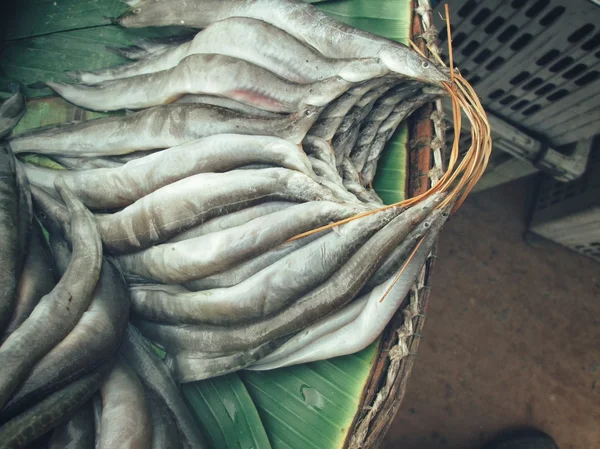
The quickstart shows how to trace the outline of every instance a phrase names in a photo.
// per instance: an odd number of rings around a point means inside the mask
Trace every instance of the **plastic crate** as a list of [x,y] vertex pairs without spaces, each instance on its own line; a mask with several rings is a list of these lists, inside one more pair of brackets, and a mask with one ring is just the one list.
[[[552,146],[556,147],[590,137],[600,132],[600,7],[590,0],[455,0],[450,2],[454,57],[457,65],[475,88],[490,111],[516,126],[542,136]],[[445,24],[439,13],[443,16],[443,3],[438,3],[434,11],[442,49],[447,41]]]
[[561,183],[548,176],[543,176],[532,212],[530,227],[530,231],[545,238],[570,248],[582,254],[600,261],[600,139],[596,139],[594,147],[591,153],[588,168],[582,177],[569,183]]

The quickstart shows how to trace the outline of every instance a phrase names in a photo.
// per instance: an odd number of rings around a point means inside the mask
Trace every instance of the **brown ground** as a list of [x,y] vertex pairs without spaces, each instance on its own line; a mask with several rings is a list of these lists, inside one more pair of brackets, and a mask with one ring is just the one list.
[[476,449],[500,431],[521,426],[534,426],[553,435],[561,449],[600,449],[600,264],[552,243],[545,242],[533,248],[522,241],[534,183],[529,179],[473,195],[442,233],[433,280],[433,289],[422,341],[403,405],[387,437],[386,449]]

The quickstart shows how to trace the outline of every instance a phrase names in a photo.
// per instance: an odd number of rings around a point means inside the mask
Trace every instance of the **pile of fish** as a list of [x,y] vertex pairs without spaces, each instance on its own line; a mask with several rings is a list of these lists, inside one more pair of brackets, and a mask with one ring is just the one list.
[[[433,194],[409,208],[383,205],[371,185],[386,141],[414,110],[440,96],[448,74],[405,46],[338,23],[306,3],[288,0],[143,0],[117,22],[126,27],[181,25],[201,30],[196,35],[141,42],[132,48],[112,49],[133,62],[90,72],[68,72],[78,84],[47,82],[61,97],[80,107],[98,111],[127,111],[122,115],[37,129],[5,138],[0,151],[0,261],[0,448],[21,447],[52,430],[49,447],[193,447],[205,447],[177,384],[200,380],[243,369],[265,370],[355,353],[374,341],[389,322],[418,276],[449,213],[444,193]],[[0,135],[8,135],[24,111],[24,98],[17,90],[0,108]],[[25,153],[42,155],[65,168],[47,168],[21,162]],[[163,360],[157,354],[157,347],[167,352]]]

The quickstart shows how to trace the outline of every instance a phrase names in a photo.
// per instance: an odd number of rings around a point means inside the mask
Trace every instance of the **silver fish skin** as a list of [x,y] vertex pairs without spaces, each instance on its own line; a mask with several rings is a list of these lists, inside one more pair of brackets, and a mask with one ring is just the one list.
[[66,419],[91,398],[98,389],[103,379],[111,368],[113,361],[103,365],[95,371],[82,378],[75,381],[36,404],[25,412],[4,424],[0,429],[0,448],[4,449],[24,447],[55,427]]
[[174,0],[168,0],[159,2],[144,1],[139,3],[129,12],[119,18],[118,23],[125,27],[136,27],[182,25],[204,29],[212,23],[231,17],[247,17],[266,21],[313,47],[323,55],[333,58],[349,58],[378,57],[388,69],[405,77],[439,85],[442,81],[449,82],[449,76],[439,68],[404,45],[341,23],[333,19],[313,6],[298,0],[200,0],[181,2]]
[[90,170],[77,170],[61,171],[22,164],[30,182],[50,192],[54,191],[54,182],[60,176],[86,206],[92,209],[108,209],[124,207],[162,187],[187,177],[201,173],[224,172],[254,163],[262,163],[287,168],[314,177],[310,163],[303,151],[296,145],[277,137],[225,134],[212,136],[196,140],[133,160],[115,168],[102,168]]
[[174,418],[171,412],[155,393],[146,389],[146,396],[152,420],[152,440],[151,449],[183,449],[183,444]]
[[286,209],[253,219],[247,223],[232,228],[177,242],[158,245],[136,253],[123,255],[116,258],[122,270],[127,274],[133,274],[167,284],[177,284],[219,273],[278,245],[299,234],[357,214],[367,209],[362,207],[325,201],[318,201],[294,205]]
[[324,106],[349,88],[351,83],[337,76],[308,84],[299,84],[285,80],[263,68],[242,60],[219,54],[194,54],[184,58],[175,66],[167,70],[101,82],[93,85],[76,85],[54,82],[47,82],[48,86],[68,101],[86,109],[101,111],[111,111],[123,109],[141,109],[170,103],[184,95],[191,94],[213,95],[229,98],[254,107],[277,113],[289,113],[301,110],[305,105]]
[[[127,288],[121,274],[111,261],[104,260],[98,282],[94,290],[89,308],[85,311],[71,332],[42,358],[33,368],[23,383],[15,392],[10,400],[0,412],[0,422],[25,410],[37,401],[70,382],[95,369],[102,363],[114,357],[122,341],[129,315],[129,300]],[[65,240],[59,241],[56,235],[51,234],[53,251],[60,273],[64,272],[71,255]]]
[[15,307],[13,313],[4,333],[0,339],[0,342],[4,342],[8,336],[18,328],[31,313],[41,298],[52,290],[56,282],[53,260],[44,238],[40,226],[36,220],[32,229],[32,234],[30,239],[23,270],[21,274],[17,291]]
[[134,370],[121,358],[120,358],[106,378],[100,388],[102,400],[102,410],[100,432],[100,438],[98,442],[98,449],[110,449],[114,448],[131,449],[146,449],[150,447],[152,440],[152,424],[150,412],[142,384]]
[[340,226],[338,232],[329,233],[283,258],[234,287],[189,293],[173,293],[171,289],[165,290],[161,285],[131,288],[132,309],[139,316],[145,319],[177,324],[186,323],[234,324],[263,318],[282,309],[336,272],[353,253],[370,237],[374,234],[397,214],[399,210],[391,209]]
[[137,373],[140,379],[146,388],[154,393],[173,415],[185,445],[191,449],[203,449],[208,447],[198,429],[198,424],[189,409],[182,395],[179,387],[171,375],[169,370],[163,361],[159,359],[149,343],[133,325],[129,324],[122,349],[125,358]]
[[[196,33],[195,29],[194,32],[171,36],[164,38],[143,38],[134,41],[134,45],[126,47],[105,46],[106,50],[122,57],[133,61],[150,57],[150,56],[175,48],[184,43],[192,40]],[[64,73],[71,78],[81,81],[78,75],[83,72],[76,71],[68,71]]]
[[16,160],[8,148],[0,143],[0,233],[3,242],[0,246],[0,263],[2,267],[0,271],[0,332],[4,331],[12,315],[16,297],[22,261],[22,236],[19,210],[20,206],[19,193],[16,170]]
[[300,112],[275,118],[264,118],[248,116],[237,112],[212,106],[192,104],[171,104],[148,109],[127,116],[102,118],[73,124],[54,126],[26,132],[13,137],[10,141],[10,146],[13,152],[34,152],[47,155],[60,155],[70,157],[89,157],[122,155],[137,151],[169,148],[210,135],[231,133],[255,135],[270,135],[286,139],[293,143],[300,144],[309,129],[317,118],[321,108],[315,107],[306,107]]
[[234,287],[189,293],[175,293],[160,286],[135,287],[131,289],[132,310],[139,316],[145,319],[177,324],[188,323],[234,324],[263,318],[282,309],[336,272],[344,263],[365,241],[400,212],[396,209],[390,209],[340,226],[338,232],[329,233],[278,261]]
[[175,100],[175,103],[182,104],[199,104],[210,105],[232,110],[241,113],[252,116],[268,118],[274,118],[282,116],[277,113],[264,110],[229,98],[197,94],[187,94]]
[[232,17],[214,23],[198,33],[192,40],[175,47],[170,47],[134,63],[87,72],[78,72],[74,75],[78,81],[87,84],[94,84],[104,81],[129,77],[156,72],[174,67],[187,57],[196,54],[220,54],[246,61],[270,71],[283,79],[297,83],[306,84],[336,76],[351,82],[358,82],[384,75],[389,71],[378,58],[342,59],[325,57],[311,47],[293,37],[284,31],[264,21],[245,17]]
[[189,177],[163,187],[142,198],[124,209],[113,214],[103,215],[97,218],[98,226],[105,247],[112,252],[129,252],[142,249],[167,240],[181,232],[214,217],[245,208],[262,201],[279,200],[301,202],[317,200],[326,200],[335,201],[333,195],[309,177],[301,173],[281,168],[269,168],[256,170],[236,170],[225,173],[205,173]]
[[210,354],[204,354],[184,351],[166,355],[166,363],[171,366],[174,373],[180,383],[188,383],[207,379],[227,374],[238,371],[257,362],[277,348],[284,342],[284,338],[274,341],[270,341],[254,348],[229,355],[223,355],[215,357]]
[[87,401],[80,409],[76,411],[74,416],[57,426],[52,433],[49,443],[48,449],[95,449],[95,431],[94,414],[92,401]]
[[0,138],[9,134],[19,121],[24,114],[26,109],[26,101],[24,96],[21,92],[19,88],[15,88],[13,94],[0,105]]
[[333,148],[329,142],[322,138],[312,135],[307,135],[303,141],[302,144],[303,149],[306,154],[322,161],[326,163],[333,168],[335,165],[335,153]]
[[76,158],[57,156],[53,156],[53,158],[58,163],[64,167],[71,170],[86,170],[102,168],[116,168],[122,166],[123,164],[117,161],[107,158],[90,158],[86,157],[80,158]]
[[384,259],[422,219],[445,198],[445,194],[434,194],[430,198],[398,215],[368,240],[325,282],[313,287],[311,291],[299,298],[290,306],[263,319],[246,324],[229,326],[191,325],[173,325],[153,323],[142,321],[138,323],[142,332],[165,347],[180,351],[190,349],[200,352],[235,352],[249,349],[270,341],[295,333],[344,306],[356,295]]
[[191,228],[177,235],[168,241],[173,243],[198,237],[212,233],[221,231],[245,224],[254,219],[276,212],[284,210],[296,204],[292,202],[278,201],[273,201],[260,204],[208,220],[208,221],[197,226]]
[[99,276],[102,263],[102,247],[99,235],[92,215],[63,184],[58,184],[59,193],[69,209],[71,220],[71,240],[73,247],[73,256],[65,273],[51,292],[42,298],[31,314],[18,329],[13,332],[0,348],[0,364],[3,368],[3,375],[0,379],[0,406],[4,406],[12,394],[23,381],[34,365],[71,331],[88,306]]
[[[323,328],[330,327],[342,321],[347,311],[343,309],[308,328],[304,332],[304,340],[294,338],[285,343],[281,350],[284,355],[270,362],[260,361],[254,369],[267,370],[332,358],[355,353],[363,349],[377,339],[403,302],[422,270],[436,241],[442,226],[448,215],[448,211],[436,210],[425,221],[430,228],[412,258],[405,261],[405,265],[392,274],[386,281],[376,287],[362,300],[364,304],[358,316],[339,328],[326,332]],[[389,289],[388,295],[382,300]]]
[[185,283],[185,287],[191,291],[200,291],[208,289],[230,287],[240,283],[290,254],[324,235],[330,231],[323,231],[289,242],[287,242],[260,255],[238,265],[230,269],[214,275]]

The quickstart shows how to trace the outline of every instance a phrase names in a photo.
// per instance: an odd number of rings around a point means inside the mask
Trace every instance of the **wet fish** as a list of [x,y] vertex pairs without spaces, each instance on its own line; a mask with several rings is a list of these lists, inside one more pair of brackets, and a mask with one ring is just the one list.
[[151,416],[152,424],[152,438],[151,449],[183,449],[181,438],[174,418],[171,412],[155,393],[146,389],[146,397]]
[[333,168],[335,165],[335,153],[333,148],[329,142],[319,137],[311,135],[307,135],[303,141],[302,144],[303,149],[306,154],[322,161],[326,163]]
[[421,221],[443,198],[444,194],[434,194],[428,199],[399,215],[374,235],[363,245],[327,280],[299,298],[290,306],[263,319],[246,324],[227,326],[195,325],[175,325],[144,322],[139,322],[140,330],[150,338],[167,348],[172,347],[180,351],[190,349],[200,352],[230,352],[242,351],[291,334],[300,330],[342,307],[356,295],[383,260],[403,239],[413,227]]
[[[124,58],[132,60],[137,60],[147,58],[152,55],[160,53],[166,50],[175,48],[184,43],[192,40],[196,33],[195,31],[191,33],[186,33],[179,35],[169,36],[165,38],[148,38],[136,40],[132,46],[126,47],[105,46],[107,50]],[[81,72],[75,71],[68,71],[64,73],[70,77],[76,79]]]
[[288,168],[314,177],[310,163],[303,151],[296,145],[277,137],[224,134],[202,138],[137,159],[115,168],[73,171],[60,171],[23,164],[23,168],[32,183],[50,192],[54,191],[54,182],[60,176],[86,206],[92,209],[108,209],[124,207],[160,188],[192,175],[209,172],[224,172],[250,164],[261,163]]
[[173,354],[167,354],[166,359],[166,363],[171,367],[174,374],[180,383],[185,383],[198,381],[223,375],[237,371],[253,364],[272,352],[284,343],[285,339],[279,339],[274,341],[270,341],[252,349],[238,352],[230,355],[223,355],[215,357],[210,354],[204,354],[192,352],[180,352]]
[[117,257],[117,261],[125,273],[169,284],[182,283],[219,273],[280,244],[299,234],[357,214],[368,209],[348,204],[341,204],[325,201],[317,201],[295,205],[280,211],[256,218],[244,224],[228,229],[181,241],[154,246],[142,251]]
[[334,200],[333,196],[309,177],[301,173],[279,168],[269,168],[256,170],[236,170],[225,173],[205,173],[192,176],[165,186],[153,192],[120,211],[109,215],[103,215],[97,218],[99,232],[107,249],[114,252],[129,252],[142,249],[164,241],[193,226],[215,217],[251,206],[259,202],[279,200],[300,202],[318,200]]
[[5,424],[0,429],[0,449],[22,448],[62,422],[91,398],[99,387],[103,379],[112,366],[112,362],[101,366],[100,368],[84,377],[73,382],[35,405]]
[[[129,314],[129,301],[127,288],[120,273],[111,261],[104,260],[98,282],[92,294],[91,303],[72,330],[35,365],[20,387],[16,389],[13,396],[0,412],[0,422],[21,412],[53,391],[97,368],[99,364],[115,356],[123,338]],[[64,272],[70,253],[65,241],[53,243],[53,251],[60,271]]]
[[10,140],[11,149],[16,153],[27,152],[75,157],[87,157],[120,155],[142,150],[161,149],[172,147],[210,135],[232,133],[281,137],[293,143],[300,144],[309,128],[317,118],[320,109],[315,107],[307,107],[300,112],[275,118],[259,118],[212,106],[189,104],[174,104],[157,107],[120,117],[108,117],[71,124],[39,129],[17,135]]
[[192,291],[199,291],[209,289],[230,287],[238,284],[297,250],[317,239],[330,231],[323,231],[289,242],[287,242],[260,255],[238,265],[230,269],[217,274],[185,283],[186,288]]
[[10,133],[19,121],[25,112],[26,108],[26,102],[25,98],[21,92],[19,86],[15,84],[10,86],[13,94],[0,105],[0,138]]
[[[406,264],[384,282],[376,287],[368,294],[358,300],[362,304],[352,307],[348,313],[343,309],[304,330],[283,345],[277,352],[272,354],[272,359],[260,361],[250,369],[267,370],[332,358],[359,352],[378,338],[403,302],[419,275],[436,241],[442,226],[448,215],[447,211],[436,210],[425,220],[430,228],[414,255]],[[359,314],[344,325],[337,327],[356,313],[358,308]],[[381,301],[385,293],[391,288],[388,295]]]
[[119,360],[108,375],[101,386],[100,391],[102,399],[102,410],[100,432],[100,437],[97,445],[99,449],[148,449],[152,441],[152,422],[143,386],[135,372],[124,360]]
[[91,85],[76,85],[47,81],[47,85],[68,101],[86,109],[101,111],[110,111],[124,109],[141,109],[170,103],[186,94],[212,95],[229,98],[254,107],[277,113],[286,113],[300,111],[305,105],[324,106],[350,87],[351,83],[338,76],[308,84],[299,84],[285,80],[265,69],[237,58],[218,54],[193,54],[182,59],[176,66],[163,71],[106,81]]
[[102,257],[102,246],[93,217],[90,213],[62,183],[57,186],[60,195],[67,205],[71,219],[71,240],[73,248],[72,258],[65,273],[51,292],[42,298],[31,314],[18,329],[13,332],[0,348],[0,364],[3,370],[3,375],[0,379],[0,407],[5,405],[7,401],[36,363],[71,331],[87,308],[100,273]]
[[12,316],[17,292],[22,261],[22,237],[19,208],[20,208],[19,193],[16,170],[16,160],[8,148],[0,143],[0,234],[2,238],[2,245],[0,245],[0,291],[0,332],[3,332]]
[[131,323],[128,327],[122,350],[124,355],[129,364],[134,368],[145,387],[154,393],[173,415],[186,446],[192,449],[202,449],[208,447],[198,429],[198,425],[185,402],[178,386],[175,382],[163,361],[159,359],[149,343]]
[[105,158],[83,157],[84,158],[55,156],[52,158],[58,163],[64,167],[71,170],[87,170],[101,168],[116,168],[121,166],[124,164],[113,159]]
[[[165,289],[160,285],[139,286],[131,288],[132,311],[144,319],[177,324],[186,323],[234,324],[263,318],[280,310],[334,274],[361,245],[400,212],[395,209],[390,209],[341,226],[337,232],[330,233],[292,253],[242,282],[230,288],[209,290],[190,293],[182,292],[173,293],[172,289]],[[177,349],[165,343],[166,348]]]
[[276,212],[284,210],[292,206],[297,203],[281,201],[274,201],[260,204],[208,220],[208,221],[197,226],[191,228],[173,237],[169,242],[177,242],[202,236],[215,232],[221,231],[245,224],[252,220]]
[[48,449],[95,449],[95,432],[94,413],[92,401],[90,400],[76,411],[74,416],[57,426],[53,432],[49,444]]
[[435,84],[449,80],[449,76],[436,66],[404,45],[341,23],[333,19],[313,6],[300,1],[288,0],[260,0],[249,2],[241,0],[200,0],[181,2],[174,0],[164,0],[159,2],[143,1],[136,2],[131,11],[120,17],[118,23],[126,27],[136,27],[182,25],[199,28],[205,28],[215,22],[231,17],[245,17],[263,20],[281,29],[330,58],[366,58],[378,57],[388,69],[404,76]]
[[241,113],[252,116],[270,118],[282,117],[277,113],[264,110],[229,98],[197,94],[187,94],[175,100],[175,103],[182,104],[199,104],[210,105],[232,110]]
[[12,316],[0,341],[5,341],[8,336],[18,328],[31,313],[42,297],[50,292],[56,283],[53,260],[48,248],[40,227],[38,223],[34,222],[25,261],[24,267],[20,278],[16,297],[16,301]]
[[135,63],[88,72],[79,72],[75,74],[77,80],[87,84],[167,70],[177,65],[186,57],[196,54],[220,54],[246,61],[266,69],[282,78],[293,82],[305,84],[332,77],[339,76],[350,82],[357,82],[383,75],[389,71],[378,58],[344,59],[328,58],[282,30],[262,20],[240,17],[232,17],[214,23],[198,33],[192,40],[175,47],[167,48]]

